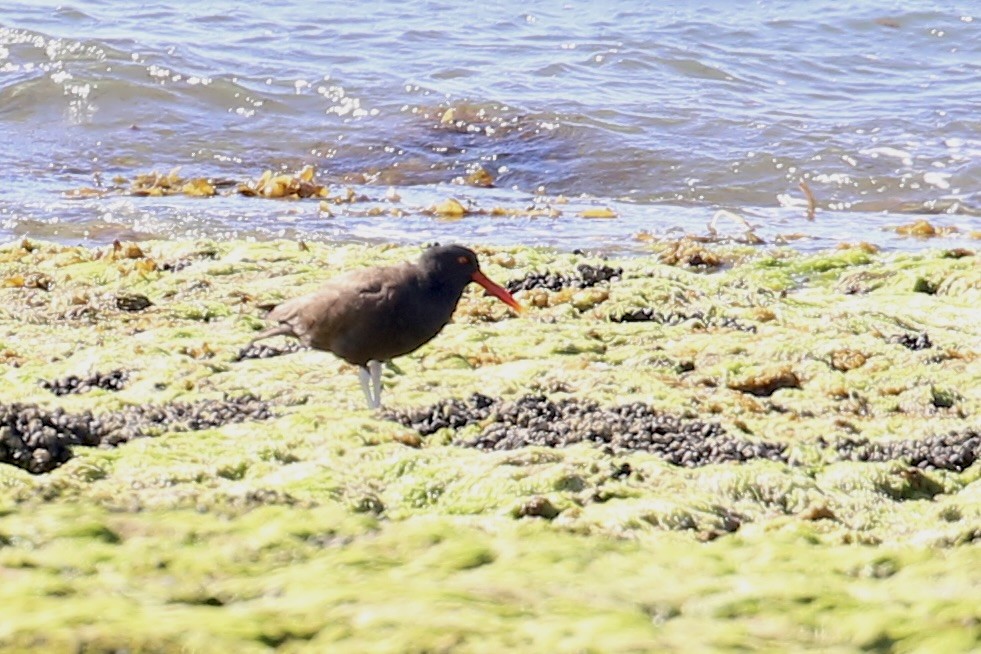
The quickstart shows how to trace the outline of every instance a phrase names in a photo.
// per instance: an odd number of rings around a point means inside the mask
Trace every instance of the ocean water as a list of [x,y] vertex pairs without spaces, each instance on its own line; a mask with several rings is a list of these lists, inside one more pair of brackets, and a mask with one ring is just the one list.
[[[107,0],[0,2],[0,241],[29,236],[72,242],[105,242],[116,238],[237,237],[409,242],[446,241],[541,244],[563,248],[644,249],[648,238],[693,235],[790,243],[805,250],[864,240],[889,248],[977,245],[969,232],[981,229],[981,17],[977,3],[784,1],[604,2],[514,2],[365,1],[354,3],[171,1],[136,3]],[[350,186],[362,201],[321,212],[317,200],[272,200],[235,194],[233,184],[257,179],[264,170],[296,171],[314,165],[317,181],[340,195]],[[137,174],[180,168],[179,175],[228,183],[217,197],[136,197],[124,191]],[[921,219],[957,231],[939,241],[900,236],[894,228]],[[426,208],[453,196],[477,212],[459,219],[434,217]],[[490,188],[458,183],[479,166],[494,180]],[[609,207],[616,218],[584,219],[584,209]],[[802,180],[817,199],[817,214],[809,221]],[[101,189],[105,194],[71,197],[77,189]]]

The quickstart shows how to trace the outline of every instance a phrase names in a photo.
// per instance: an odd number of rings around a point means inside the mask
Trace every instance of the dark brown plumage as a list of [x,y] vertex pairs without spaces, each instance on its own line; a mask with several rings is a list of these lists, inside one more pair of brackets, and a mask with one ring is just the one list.
[[360,367],[361,382],[370,407],[380,407],[381,379],[381,363],[416,350],[437,335],[449,321],[466,286],[474,281],[519,312],[521,307],[508,292],[481,273],[475,252],[458,245],[432,247],[426,250],[417,262],[355,270],[333,278],[312,293],[288,300],[277,306],[269,313],[268,319],[279,324],[258,335],[252,342],[277,335],[293,336],[312,348],[330,352]]

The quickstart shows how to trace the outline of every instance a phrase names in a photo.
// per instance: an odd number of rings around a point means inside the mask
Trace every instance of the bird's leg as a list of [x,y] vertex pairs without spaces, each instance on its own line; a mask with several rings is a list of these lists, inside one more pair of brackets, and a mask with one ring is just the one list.
[[360,383],[368,404],[369,408],[376,408],[375,401],[372,395],[370,384],[371,374],[368,368],[364,366],[360,366],[358,371]]
[[372,388],[374,396],[374,408],[380,408],[381,404],[382,380],[382,362],[375,360],[370,360],[368,364],[372,384]]

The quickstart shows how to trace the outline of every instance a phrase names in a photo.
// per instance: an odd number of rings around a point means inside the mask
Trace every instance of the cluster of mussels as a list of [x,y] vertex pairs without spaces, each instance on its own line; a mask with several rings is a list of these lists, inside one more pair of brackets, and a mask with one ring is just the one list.
[[39,382],[42,387],[58,396],[84,393],[96,388],[111,391],[117,391],[122,390],[129,376],[129,372],[119,369],[104,373],[97,373],[84,378],[74,375],[70,375],[60,379],[52,380],[43,380]]
[[934,345],[925,331],[924,332],[916,335],[910,334],[902,334],[890,338],[888,342],[896,343],[911,350],[917,351],[930,348]]
[[89,411],[70,413],[61,408],[49,410],[34,404],[0,404],[0,463],[9,463],[36,474],[51,471],[72,457],[71,446],[117,445],[134,438],[148,436],[161,432],[194,431],[249,420],[264,420],[272,417],[271,404],[252,395],[192,402],[175,402],[159,406],[133,405],[120,410],[96,415]]
[[299,351],[309,349],[300,342],[291,340],[281,347],[274,346],[263,343],[251,343],[239,351],[233,361],[238,362],[249,359],[265,359],[290,354]]
[[622,312],[614,313],[609,316],[609,320],[616,323],[633,322],[651,322],[664,325],[677,325],[690,320],[698,320],[705,325],[751,333],[757,333],[757,326],[743,323],[733,317],[712,315],[699,310],[691,313],[679,312],[673,312],[664,313],[648,307]]
[[604,265],[594,266],[584,263],[577,266],[577,275],[563,275],[547,271],[542,273],[532,272],[522,278],[511,280],[505,285],[508,291],[512,293],[539,288],[556,291],[566,288],[576,288],[580,289],[593,287],[602,282],[617,281],[622,277],[623,268],[614,268]]
[[404,410],[385,410],[383,416],[387,419],[395,421],[413,429],[423,436],[427,436],[445,428],[458,429],[485,420],[500,401],[479,393],[475,393],[466,399],[451,398],[425,408]]
[[604,408],[593,402],[571,398],[552,401],[541,395],[528,395],[510,403],[476,394],[465,400],[449,400],[418,410],[388,412],[387,417],[426,435],[445,427],[458,429],[467,425],[489,421],[477,437],[470,440],[455,440],[455,445],[483,450],[509,450],[527,446],[562,447],[582,442],[594,443],[614,453],[633,451],[651,452],[676,465],[694,467],[729,461],[743,461],[760,458],[786,462],[785,444],[762,441],[751,441],[732,437],[717,423],[659,413],[646,404],[640,403]]
[[164,262],[160,265],[161,270],[172,272],[178,272],[194,264],[196,260],[209,259],[214,260],[218,258],[218,251],[204,250],[184,257]]
[[844,439],[832,444],[839,456],[844,460],[867,461],[878,461],[905,460],[912,466],[923,469],[943,469],[958,472],[965,470],[981,458],[981,431],[970,429],[939,435],[934,435],[926,438],[871,442],[866,439]]
[[144,310],[153,305],[152,301],[144,295],[131,293],[120,293],[115,296],[115,302],[116,308],[122,311],[133,312],[139,312]]

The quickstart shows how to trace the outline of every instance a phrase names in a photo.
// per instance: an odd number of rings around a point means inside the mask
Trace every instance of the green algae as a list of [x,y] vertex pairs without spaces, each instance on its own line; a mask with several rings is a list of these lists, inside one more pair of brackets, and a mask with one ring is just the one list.
[[[905,461],[841,461],[828,443],[845,437],[884,442],[978,428],[981,277],[975,256],[876,254],[858,248],[806,256],[787,251],[717,250],[725,266],[706,273],[669,264],[654,256],[616,261],[625,271],[603,300],[550,291],[519,318],[472,288],[440,337],[385,371],[386,402],[408,408],[477,392],[511,398],[534,392],[614,404],[632,401],[720,423],[731,433],[787,443],[792,462],[762,461],[679,469],[646,452],[612,453],[586,444],[488,453],[450,445],[481,427],[412,439],[409,429],[366,412],[353,368],[327,354],[309,351],[268,359],[234,359],[262,323],[259,307],[307,291],[341,269],[415,257],[411,248],[274,243],[141,243],[141,257],[40,243],[0,248],[0,280],[43,273],[49,286],[0,288],[0,399],[98,413],[126,406],[257,393],[276,405],[273,419],[134,440],[117,448],[74,448],[74,457],[51,473],[37,476],[0,464],[1,648],[13,651],[463,651],[633,651],[672,650],[969,651],[981,645],[981,462],[958,471],[912,469]],[[480,252],[486,274],[502,283],[537,270],[573,271],[582,257],[527,248]],[[132,373],[124,389],[55,397],[37,382],[115,368]],[[689,317],[675,322],[612,323],[615,313],[648,306]],[[140,311],[123,311],[112,299],[122,293],[143,293],[153,304]],[[934,347],[913,351],[890,338],[927,332]],[[773,371],[789,371],[798,383],[766,385]]]

